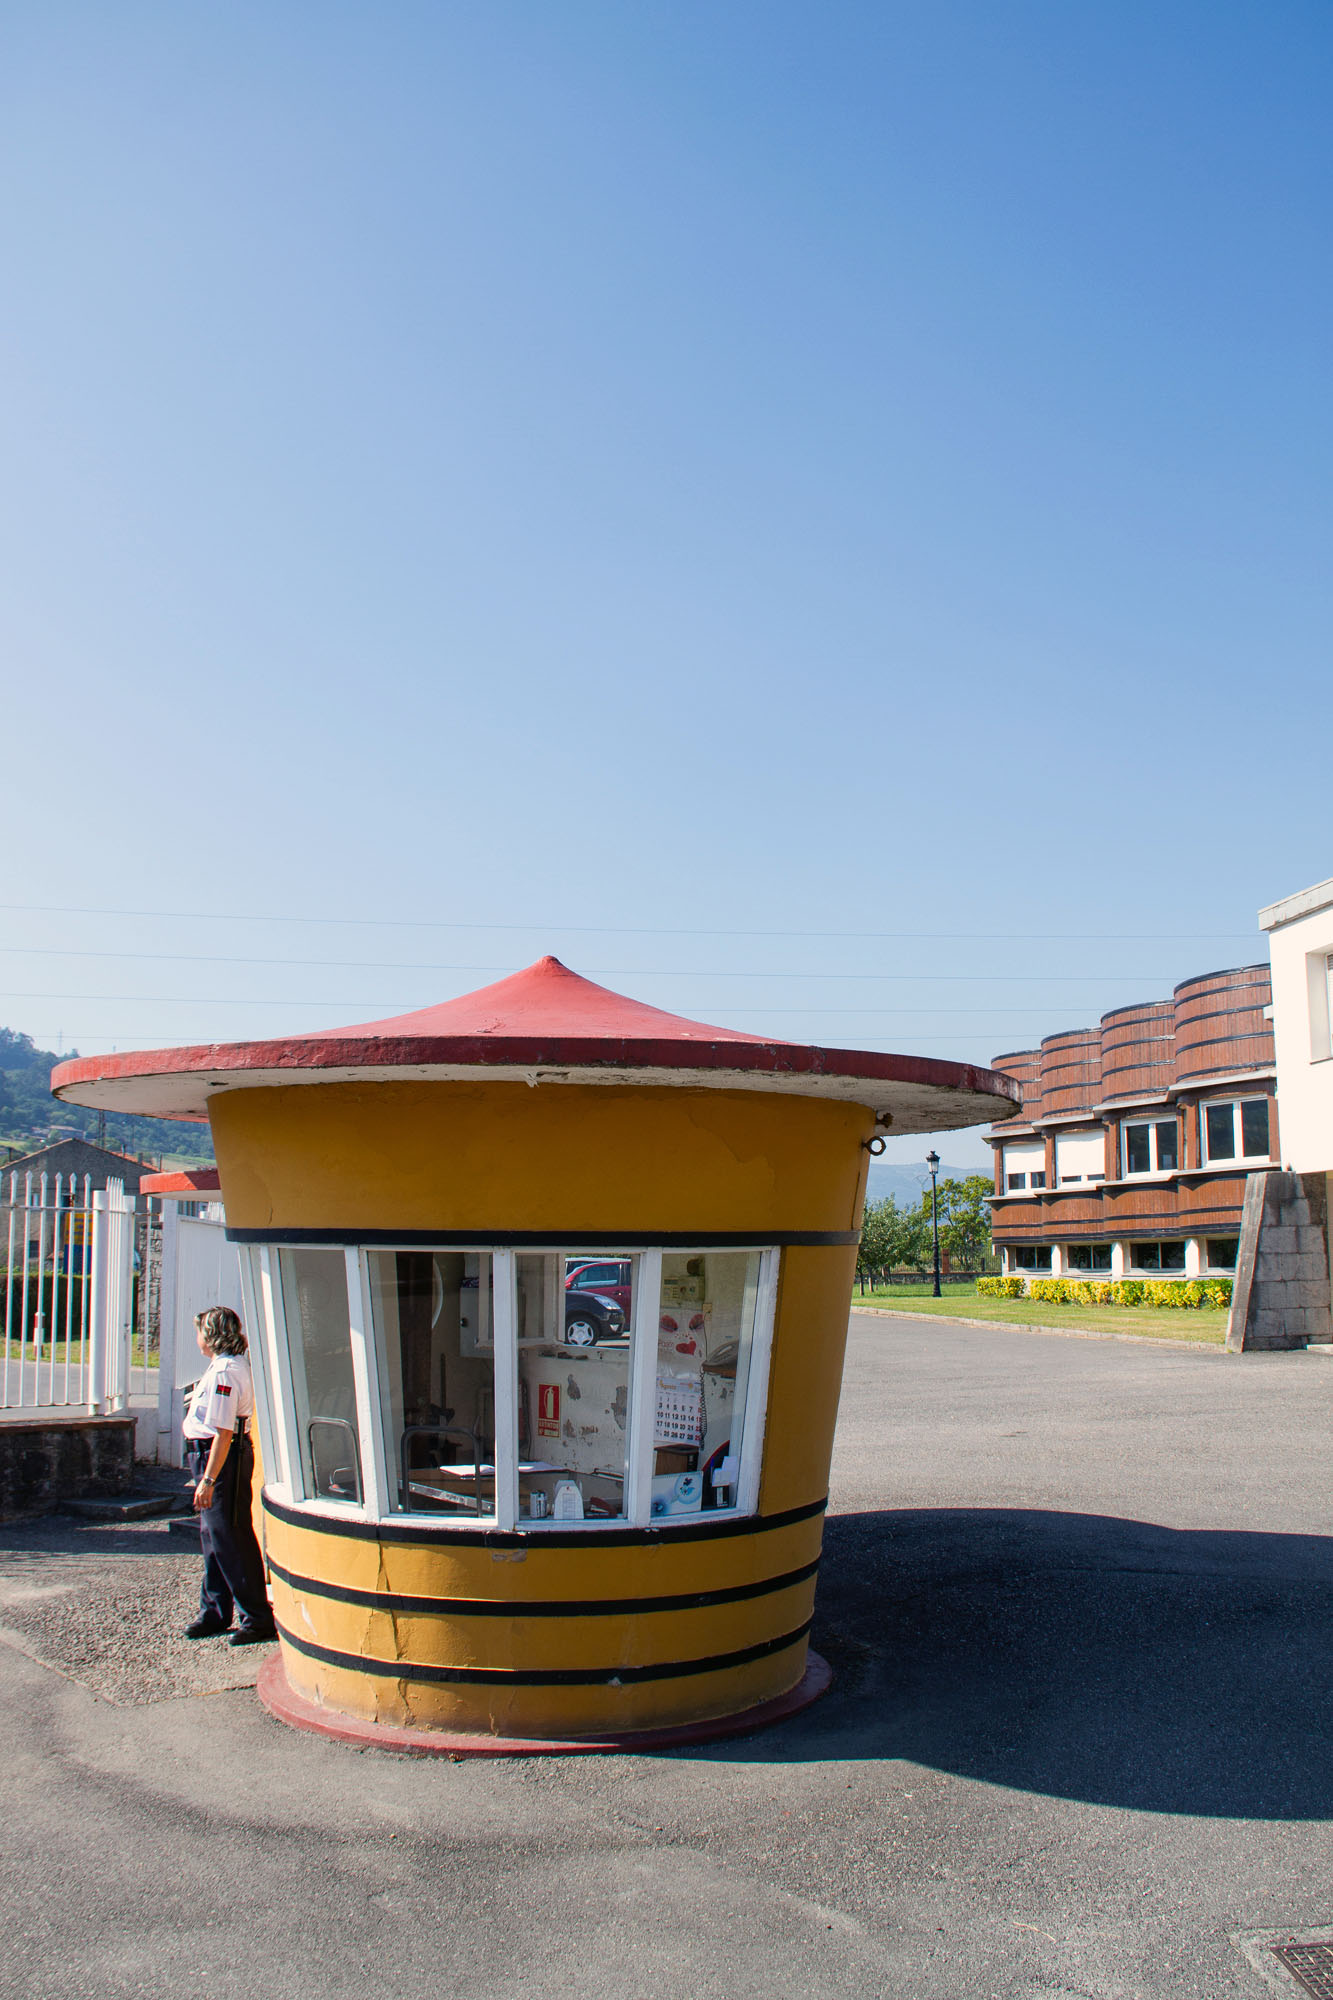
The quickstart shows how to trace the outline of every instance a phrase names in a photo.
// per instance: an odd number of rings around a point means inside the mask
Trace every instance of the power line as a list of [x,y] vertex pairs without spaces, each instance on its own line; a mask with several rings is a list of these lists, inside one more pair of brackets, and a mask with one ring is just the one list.
[[958,931],[829,931],[794,929],[759,929],[578,925],[546,920],[519,924],[467,921],[247,913],[109,909],[80,906],[58,906],[0,903],[0,911],[182,921],[287,924],[322,926],[516,933],[549,932],[565,935],[756,938],[795,938],[855,940],[1053,941],[1058,942],[1158,941],[1167,943],[1256,941],[1257,932],[1155,933],[1041,933]]

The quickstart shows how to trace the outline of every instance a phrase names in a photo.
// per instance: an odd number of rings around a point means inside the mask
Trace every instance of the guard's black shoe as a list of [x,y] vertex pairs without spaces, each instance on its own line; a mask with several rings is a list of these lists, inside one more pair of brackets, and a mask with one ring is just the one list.
[[228,1643],[234,1647],[238,1647],[275,1641],[277,1637],[276,1627],[241,1626],[230,1633]]
[[217,1619],[206,1615],[201,1615],[185,1628],[185,1637],[196,1640],[220,1635],[228,1631],[229,1627]]

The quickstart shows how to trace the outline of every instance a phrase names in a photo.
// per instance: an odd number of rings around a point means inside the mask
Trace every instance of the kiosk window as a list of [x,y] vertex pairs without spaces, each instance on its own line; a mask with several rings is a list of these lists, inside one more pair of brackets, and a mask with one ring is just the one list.
[[696,1254],[664,1254],[658,1332],[652,1512],[655,1518],[735,1505],[742,1453],[742,1439],[751,1371],[760,1271],[759,1252],[713,1251]]
[[359,1505],[363,1502],[362,1464],[351,1343],[345,1256],[341,1249],[283,1249],[279,1254],[283,1313],[286,1323],[303,1478],[307,1497]]
[[524,1522],[622,1518],[625,1510],[630,1378],[630,1328],[638,1259],[617,1259],[616,1274],[628,1280],[626,1301],[584,1283],[583,1260],[548,1252],[519,1254],[515,1257],[518,1400],[519,1516]]
[[367,1256],[376,1351],[381,1368],[381,1402],[385,1420],[390,1502],[392,1508],[487,1517],[495,1513],[495,1415],[492,1269],[489,1254],[438,1251],[371,1251]]

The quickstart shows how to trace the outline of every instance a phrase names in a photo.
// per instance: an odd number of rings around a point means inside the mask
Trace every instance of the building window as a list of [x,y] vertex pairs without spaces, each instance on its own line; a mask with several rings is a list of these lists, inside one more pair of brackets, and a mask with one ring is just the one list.
[[1185,1268],[1185,1245],[1183,1241],[1134,1243],[1130,1245],[1131,1264],[1133,1269],[1147,1273],[1170,1273],[1183,1272]]
[[1065,1258],[1070,1270],[1094,1272],[1109,1272],[1112,1267],[1111,1244],[1076,1244],[1066,1246]]
[[[297,1498],[357,1506],[372,1518],[401,1513],[511,1528],[625,1523],[756,1508],[778,1255],[774,1249],[640,1250],[594,1259],[560,1250],[283,1249],[277,1253],[282,1311],[271,1316],[269,1334],[290,1356],[293,1396],[278,1412]],[[254,1270],[273,1253],[255,1251]]]
[[1206,1246],[1207,1267],[1211,1270],[1234,1271],[1236,1265],[1238,1252],[1238,1237],[1232,1236],[1219,1239],[1207,1239]]
[[1179,1163],[1177,1122],[1174,1118],[1142,1122],[1126,1123],[1123,1128],[1124,1148],[1124,1172],[1126,1177],[1176,1171]]
[[1052,1265],[1052,1252],[1050,1246],[1015,1246],[1010,1248],[1009,1254],[1014,1267],[1019,1270],[1050,1272]]
[[1103,1131],[1099,1128],[1092,1131],[1079,1131],[1057,1135],[1055,1143],[1057,1186],[1103,1181],[1104,1176],[1105,1147]]
[[1045,1144],[1039,1141],[1005,1146],[1003,1154],[1005,1191],[1011,1193],[1042,1189],[1046,1186],[1045,1157]]
[[1238,1159],[1267,1159],[1270,1149],[1269,1124],[1269,1105],[1267,1096],[1230,1102],[1210,1102],[1202,1106],[1204,1150],[1208,1164],[1227,1162]]

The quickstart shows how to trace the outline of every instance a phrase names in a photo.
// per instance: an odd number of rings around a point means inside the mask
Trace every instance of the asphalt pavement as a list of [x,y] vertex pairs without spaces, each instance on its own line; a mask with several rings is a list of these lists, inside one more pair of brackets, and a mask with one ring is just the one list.
[[853,1316],[814,1636],[838,1674],[832,1694],[800,1718],[748,1739],[668,1756],[417,1763],[339,1746],[276,1725],[248,1688],[257,1660],[172,1637],[197,1592],[197,1556],[159,1524],[106,1528],[66,1520],[0,1529],[0,1714],[6,1747],[0,1791],[0,1994],[56,2000],[119,1995],[424,2000],[999,2000],[1147,2000],[1297,1992],[1264,1949],[1268,1934],[1333,1935],[1333,1751],[1326,1722],[1333,1582],[1328,1456],[1333,1360],[1308,1354],[1242,1356],[884,1317]]

